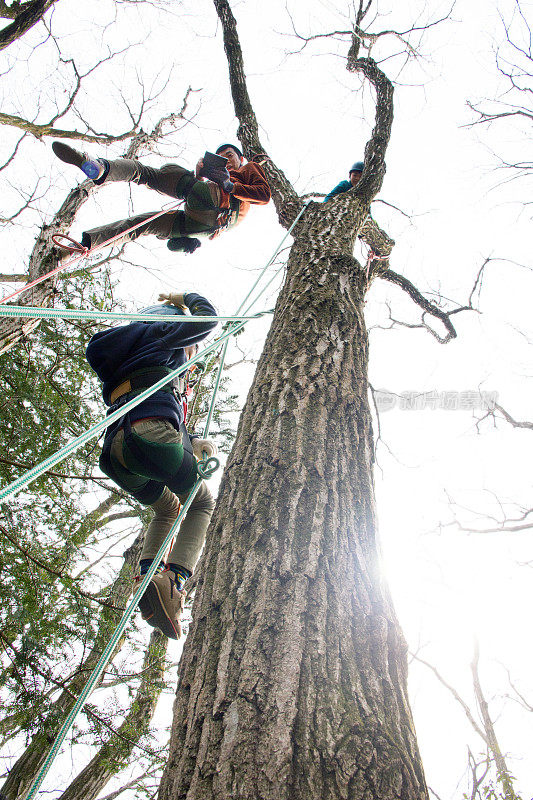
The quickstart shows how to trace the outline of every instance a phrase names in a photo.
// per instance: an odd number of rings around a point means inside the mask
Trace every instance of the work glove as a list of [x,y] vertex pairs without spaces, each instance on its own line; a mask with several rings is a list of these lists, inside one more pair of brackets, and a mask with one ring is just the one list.
[[167,248],[174,252],[194,253],[197,248],[201,246],[201,242],[197,238],[189,237],[172,237],[167,242]]
[[196,165],[195,172],[195,177],[199,180],[203,181],[203,176],[202,172],[204,163],[202,158],[200,158],[197,163]]
[[208,439],[194,438],[191,442],[194,455],[198,460],[202,460],[204,457],[204,452],[206,453],[208,458],[217,454],[218,449],[214,441]]
[[184,299],[184,297],[187,292],[181,293],[176,293],[172,292],[167,294],[165,293],[160,293],[158,297],[158,301],[162,302],[166,302],[172,305],[176,306],[185,310],[187,309]]
[[225,168],[212,168],[203,166],[201,174],[220,186],[228,194],[232,192],[234,188],[234,184],[231,180],[228,170]]

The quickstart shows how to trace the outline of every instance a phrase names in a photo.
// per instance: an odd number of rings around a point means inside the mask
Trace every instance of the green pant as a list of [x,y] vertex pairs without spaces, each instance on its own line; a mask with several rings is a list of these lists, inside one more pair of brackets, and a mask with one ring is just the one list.
[[[141,559],[153,559],[178,516],[180,502],[184,503],[197,478],[196,461],[190,452],[184,447],[183,435],[168,420],[155,418],[132,423],[130,437],[124,427],[105,439],[100,466],[116,483],[142,502],[151,506],[155,512],[146,532]],[[204,544],[206,531],[215,505],[214,500],[206,483],[202,481],[175,538],[167,561],[182,566],[192,573]]]
[[184,236],[208,236],[217,230],[217,220],[219,216],[221,196],[219,187],[214,182],[197,180],[192,172],[176,164],[167,164],[160,168],[149,167],[136,160],[126,159],[118,159],[111,161],[105,161],[107,172],[95,183],[127,181],[143,185],[165,195],[186,200],[184,209],[166,213],[142,225],[133,232],[125,233],[131,227],[150,219],[156,212],[154,211],[103,225],[84,232],[84,241],[92,248],[107,241],[113,237],[124,234],[123,240],[132,240],[141,235],[154,235],[161,239]]

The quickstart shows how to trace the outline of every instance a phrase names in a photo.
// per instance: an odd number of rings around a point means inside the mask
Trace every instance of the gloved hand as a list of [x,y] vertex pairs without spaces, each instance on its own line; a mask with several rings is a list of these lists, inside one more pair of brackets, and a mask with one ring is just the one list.
[[174,252],[195,253],[193,252],[202,245],[199,239],[191,237],[172,237],[167,242],[167,248]]
[[203,176],[202,172],[204,164],[203,160],[201,157],[196,164],[195,172],[195,176],[198,180],[202,180],[203,182]]
[[161,302],[166,301],[171,304],[186,310],[187,307],[184,301],[184,297],[187,292],[181,293],[176,293],[172,292],[167,294],[165,293],[160,293],[157,300]]
[[214,441],[208,439],[194,438],[191,441],[194,455],[198,460],[202,460],[204,456],[204,452],[207,453],[207,457],[217,455],[218,449]]
[[234,185],[226,168],[211,168],[203,166],[201,174],[220,186],[225,192],[230,193],[233,191]]

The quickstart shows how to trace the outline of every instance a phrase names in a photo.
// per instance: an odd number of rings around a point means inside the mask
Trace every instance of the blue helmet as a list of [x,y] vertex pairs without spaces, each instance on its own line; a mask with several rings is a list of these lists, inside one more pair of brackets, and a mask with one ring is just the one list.
[[349,171],[349,175],[353,172],[363,172],[364,168],[364,162],[358,161],[353,164]]
[[174,305],[168,304],[156,304],[139,310],[138,314],[155,315],[185,315],[185,312],[179,307]]

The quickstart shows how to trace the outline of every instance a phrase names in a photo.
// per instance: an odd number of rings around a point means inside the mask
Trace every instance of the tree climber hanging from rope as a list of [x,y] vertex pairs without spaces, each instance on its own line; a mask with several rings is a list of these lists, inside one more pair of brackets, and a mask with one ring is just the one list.
[[365,163],[360,161],[353,164],[349,171],[349,180],[344,180],[337,184],[326,196],[322,202],[327,202],[337,195],[345,192],[356,186],[361,178]]
[[[222,231],[241,222],[248,212],[251,204],[262,205],[269,203],[271,193],[265,175],[259,164],[252,162],[244,163],[243,153],[233,144],[222,144],[215,153],[227,160],[226,166],[205,164],[199,159],[194,172],[176,164],[166,164],[159,169],[147,166],[136,160],[126,159],[109,160],[102,158],[94,159],[57,140],[51,145],[55,155],[64,162],[78,167],[96,184],[120,181],[133,182],[146,186],[168,196],[185,200],[184,208],[161,215],[123,237],[128,241],[140,235],[154,234],[161,239],[166,239],[169,250],[191,253],[201,244],[195,236],[214,238]],[[149,212],[83,232],[82,245],[90,248],[102,243],[153,216],[156,212]]]
[[[180,503],[185,501],[198,476],[196,458],[201,459],[204,452],[209,456],[216,454],[216,446],[212,441],[188,435],[185,425],[183,400],[184,382],[179,376],[180,386],[168,384],[107,428],[99,463],[102,471],[142,504],[151,506],[155,513],[146,531],[140,562],[140,574],[146,574],[178,515]],[[195,352],[198,344],[216,326],[216,322],[193,323],[187,320],[186,307],[194,315],[216,316],[216,310],[204,297],[191,292],[183,294],[160,295],[158,300],[168,300],[166,304],[145,308],[141,313],[162,315],[161,322],[136,322],[102,331],[92,337],[87,348],[87,360],[102,382],[103,397],[110,413],[187,361]],[[182,586],[192,574],[204,543],[206,531],[214,508],[214,499],[203,480],[182,523],[169,554],[167,566],[162,563],[147,588],[139,603],[142,616],[149,624],[160,629],[168,638],[178,639],[182,633],[180,621],[185,594]],[[183,315],[183,322],[165,321],[165,315]]]

